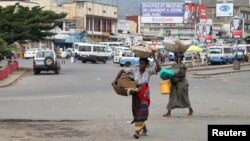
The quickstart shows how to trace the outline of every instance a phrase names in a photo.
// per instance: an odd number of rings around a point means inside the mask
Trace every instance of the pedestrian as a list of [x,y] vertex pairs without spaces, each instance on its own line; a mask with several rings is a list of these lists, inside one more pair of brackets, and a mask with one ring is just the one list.
[[157,59],[160,64],[161,62],[161,51],[162,50],[158,49],[157,54]]
[[62,63],[63,64],[65,64],[65,60],[67,56],[67,55],[66,51],[62,51],[61,55]]
[[26,48],[24,47],[22,47],[22,58],[25,58],[24,55],[26,51]]
[[167,55],[165,51],[163,49],[160,53],[161,63],[162,65],[165,64],[165,60]]
[[193,108],[192,110],[190,102],[189,98],[188,89],[189,85],[187,80],[186,77],[186,72],[187,68],[186,68],[185,64],[182,63],[182,60],[184,56],[185,55],[181,54],[175,53],[176,61],[177,62],[173,64],[171,68],[175,73],[174,77],[170,79],[171,83],[171,92],[169,96],[169,101],[167,105],[167,113],[163,115],[163,117],[167,117],[171,116],[171,111],[176,108],[189,108],[189,112],[188,114],[190,117],[193,113]]
[[204,53],[205,52],[201,53],[201,64],[204,64],[206,58],[206,54]]
[[195,55],[195,59],[197,63],[196,62],[197,66],[200,66],[200,53],[198,51]]
[[135,123],[135,129],[134,138],[138,139],[141,131],[145,134],[147,133],[147,130],[145,122],[148,118],[149,109],[150,101],[150,96],[149,87],[148,85],[151,75],[155,74],[160,71],[161,68],[159,63],[156,59],[155,57],[155,53],[152,53],[153,58],[156,65],[155,67],[148,67],[149,65],[149,60],[146,58],[140,58],[139,61],[139,67],[122,69],[117,75],[117,76],[111,85],[115,85],[122,74],[123,73],[127,73],[132,75],[137,85],[137,89],[131,93],[132,97],[132,106],[133,120],[131,124]]
[[195,61],[196,63],[195,58],[195,53],[193,51],[191,54],[192,65],[193,67],[196,65]]

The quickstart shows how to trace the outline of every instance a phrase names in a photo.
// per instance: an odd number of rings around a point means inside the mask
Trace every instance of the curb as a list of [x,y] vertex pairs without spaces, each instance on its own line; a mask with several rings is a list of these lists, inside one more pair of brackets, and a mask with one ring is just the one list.
[[0,84],[0,88],[6,87],[11,85],[15,82],[29,70],[26,68],[20,68],[17,70],[21,71],[20,74],[19,74],[10,80],[6,82],[4,82],[5,80],[4,81],[3,79],[3,84]]
[[227,71],[222,72],[208,73],[200,74],[202,73],[195,73],[192,75],[199,76],[207,77],[210,76],[215,75],[228,74],[237,73],[241,72],[245,72],[250,71],[250,69],[245,69],[247,70],[237,70],[231,71],[225,72]]
[[[189,67],[187,71],[195,71],[208,70],[213,70],[227,68],[233,68],[233,66],[232,65],[228,65],[226,66],[212,67],[207,67],[203,66],[203,68],[195,68],[189,69]],[[244,64],[240,64],[240,66],[250,66],[250,63],[246,63]]]

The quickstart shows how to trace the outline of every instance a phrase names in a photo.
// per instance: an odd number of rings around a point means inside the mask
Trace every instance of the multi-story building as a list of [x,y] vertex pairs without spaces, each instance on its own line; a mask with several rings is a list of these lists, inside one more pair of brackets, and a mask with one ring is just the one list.
[[[45,8],[43,10],[49,10],[54,11],[57,13],[63,12],[67,13],[67,17],[61,21],[61,25],[59,30],[57,29],[56,31],[61,34],[66,34],[78,32],[83,32],[83,31],[87,33],[86,41],[91,42],[103,41],[107,40],[110,35],[117,33],[117,2],[108,4],[104,3],[97,3],[93,0],[72,0],[60,4],[56,3],[56,0],[15,0],[17,1],[9,0],[0,0],[2,6],[13,5],[18,2],[25,6],[31,6],[38,5]],[[59,37],[62,38],[62,36]]]
[[[202,4],[207,6],[207,15],[209,20],[210,18],[214,27],[214,31],[216,32],[218,36],[229,36],[229,21],[232,17],[236,16],[244,18],[245,24],[244,29],[245,27],[245,36],[249,36],[250,34],[250,0],[201,0],[201,2]],[[217,16],[216,13],[216,4],[220,4],[222,3],[233,3],[233,15],[231,16]]]
[[117,32],[117,3],[108,3],[110,4],[102,3],[96,3],[95,1],[79,0],[72,0],[68,2],[65,2],[59,5],[56,4],[55,0],[29,0],[38,3],[42,6],[46,7],[45,9],[51,10],[57,12],[64,12],[68,14],[62,27],[65,27],[65,30],[69,30],[73,28],[74,28],[76,32],[87,31],[87,41],[102,41],[107,40],[110,35]]

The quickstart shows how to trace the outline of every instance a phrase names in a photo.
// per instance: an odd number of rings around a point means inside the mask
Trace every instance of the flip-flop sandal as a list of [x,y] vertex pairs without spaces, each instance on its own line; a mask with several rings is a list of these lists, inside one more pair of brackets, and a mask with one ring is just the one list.
[[133,135],[135,139],[139,139],[139,135],[140,134],[136,133]]

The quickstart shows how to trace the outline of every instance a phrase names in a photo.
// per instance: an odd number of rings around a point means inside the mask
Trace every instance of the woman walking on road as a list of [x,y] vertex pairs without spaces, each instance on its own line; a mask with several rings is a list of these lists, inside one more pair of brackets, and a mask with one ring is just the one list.
[[176,61],[175,65],[174,63],[171,69],[175,72],[174,78],[170,79],[171,83],[171,93],[169,96],[169,101],[167,107],[167,113],[162,116],[167,117],[171,116],[171,111],[176,108],[189,108],[189,112],[188,114],[190,117],[193,113],[193,108],[192,110],[191,106],[188,93],[188,89],[189,85],[187,80],[186,77],[186,72],[187,68],[186,68],[185,64],[182,63],[183,55],[184,54],[181,54],[175,53]]
[[132,125],[134,122],[135,126],[135,129],[134,138],[139,139],[139,135],[141,131],[145,134],[147,133],[147,129],[145,123],[148,117],[149,108],[150,102],[150,95],[149,88],[148,84],[150,79],[150,76],[159,72],[161,68],[159,63],[156,59],[154,53],[152,53],[153,58],[155,63],[156,63],[156,68],[148,68],[149,62],[150,61],[146,58],[140,58],[139,63],[139,68],[129,68],[121,70],[118,74],[116,78],[111,85],[115,85],[122,74],[123,73],[127,73],[132,75],[134,79],[137,84],[137,89],[131,93],[132,97],[132,111],[134,119],[133,118]]

